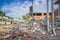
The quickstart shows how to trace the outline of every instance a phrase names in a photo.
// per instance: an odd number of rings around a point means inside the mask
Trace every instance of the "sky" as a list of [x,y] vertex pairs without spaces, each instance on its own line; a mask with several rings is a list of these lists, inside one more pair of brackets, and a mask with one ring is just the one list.
[[[29,13],[29,8],[32,4],[32,0],[0,0],[0,9],[6,13],[6,15],[14,18],[22,18],[22,16],[28,13]],[[33,5],[34,9],[33,7],[33,12],[46,12],[46,8],[47,4],[46,5],[46,0],[35,0],[33,1]],[[51,0],[49,0],[49,12],[51,12]],[[55,5],[55,8],[59,7]],[[55,1],[57,0],[53,0]]]

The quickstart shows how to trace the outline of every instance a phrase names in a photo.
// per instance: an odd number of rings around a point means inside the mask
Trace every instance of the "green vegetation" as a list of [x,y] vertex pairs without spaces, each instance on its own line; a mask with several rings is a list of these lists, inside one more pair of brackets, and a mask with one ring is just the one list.
[[1,17],[5,16],[5,13],[4,12],[0,10],[0,16],[3,16]]
[[4,12],[0,10],[0,22],[10,22],[14,19],[12,17],[6,16]]
[[12,17],[6,16],[4,17],[7,17],[9,19],[14,19]]
[[29,20],[30,19],[30,15],[28,14],[25,15],[21,18],[24,20]]
[[5,16],[5,13],[4,12],[0,10],[0,23],[3,19],[3,16]]

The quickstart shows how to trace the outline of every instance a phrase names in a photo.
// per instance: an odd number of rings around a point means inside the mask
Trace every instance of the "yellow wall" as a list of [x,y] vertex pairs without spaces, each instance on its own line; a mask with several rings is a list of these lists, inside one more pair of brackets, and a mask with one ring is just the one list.
[[[41,16],[34,16],[34,19],[37,20],[46,18],[46,14],[45,16],[43,12]],[[30,21],[32,18],[33,17],[30,17]],[[50,18],[50,16],[47,17]]]

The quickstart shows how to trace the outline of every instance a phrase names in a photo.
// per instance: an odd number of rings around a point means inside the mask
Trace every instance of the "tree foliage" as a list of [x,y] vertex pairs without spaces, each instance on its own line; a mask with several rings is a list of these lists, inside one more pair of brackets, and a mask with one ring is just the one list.
[[6,16],[4,17],[7,17],[9,19],[14,19],[12,17]]
[[29,20],[30,19],[30,15],[28,14],[24,15],[22,18],[25,20]]
[[1,17],[5,16],[5,13],[4,12],[0,10],[0,16],[3,16]]

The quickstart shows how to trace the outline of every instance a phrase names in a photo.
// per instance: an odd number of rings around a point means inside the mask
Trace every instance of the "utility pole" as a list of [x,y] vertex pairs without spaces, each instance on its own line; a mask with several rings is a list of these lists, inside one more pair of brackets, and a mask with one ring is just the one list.
[[54,8],[53,4],[54,6],[53,0],[51,0],[51,5],[52,17],[52,32],[55,36],[56,34],[55,30],[54,19]]
[[31,12],[32,16],[32,27],[33,25],[34,20],[33,19],[34,19],[33,10],[33,0],[32,1]]
[[47,1],[47,16],[46,14],[47,20],[47,31],[50,32],[49,23],[49,17],[48,19],[49,13],[49,0],[45,0]]
[[32,27],[33,25],[33,20],[34,22],[33,18],[34,20],[33,9],[33,0],[32,1],[32,6],[30,6],[30,12],[32,17],[31,22],[32,20]]

